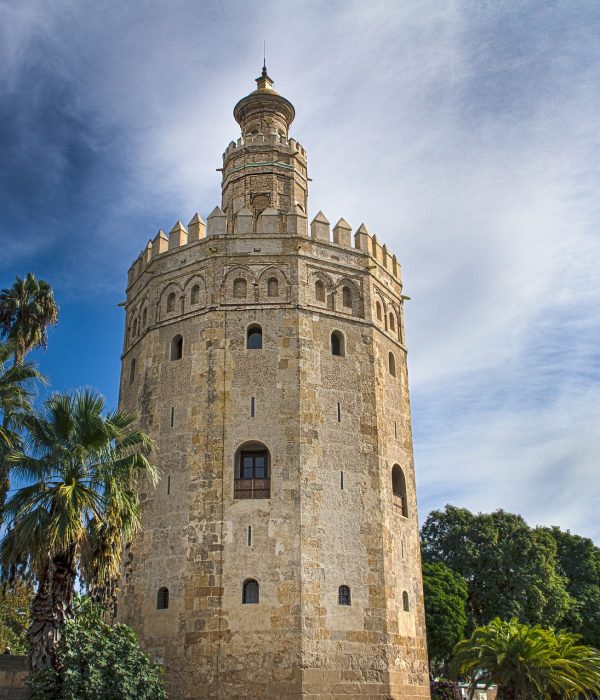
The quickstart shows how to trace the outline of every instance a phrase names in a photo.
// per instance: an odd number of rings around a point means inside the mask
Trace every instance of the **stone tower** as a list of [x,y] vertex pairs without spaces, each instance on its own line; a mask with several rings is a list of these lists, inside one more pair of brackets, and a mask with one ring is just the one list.
[[394,255],[361,225],[353,235],[344,218],[333,227],[320,211],[307,226],[307,160],[304,148],[287,133],[295,114],[291,103],[276,93],[264,68],[256,90],[238,102],[233,112],[243,136],[228,146],[223,156],[222,203],[204,220],[196,214],[186,228],[178,221],[167,236],[160,230],[129,269],[125,338],[120,387],[122,409],[139,411],[141,425],[155,438],[162,477],[157,489],[142,488],[142,531],[128,549],[119,602],[119,618],[137,628],[144,647],[164,663],[171,698],[429,698],[429,692],[403,314],[401,271]]

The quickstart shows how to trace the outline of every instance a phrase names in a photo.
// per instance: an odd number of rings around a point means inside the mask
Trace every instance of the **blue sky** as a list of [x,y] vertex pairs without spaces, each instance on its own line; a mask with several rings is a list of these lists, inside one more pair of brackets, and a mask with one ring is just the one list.
[[600,274],[599,205],[600,3],[594,1],[536,2],[182,2],[0,1],[0,288],[29,271],[51,282],[62,311],[47,352],[35,356],[56,390],[92,384],[116,405],[123,316],[116,304],[123,299],[127,268],[149,237],[198,212],[205,217],[220,200],[219,168],[223,149],[239,132],[231,114],[235,102],[253,88],[266,39],[269,70],[277,89],[294,103],[298,115],[290,131],[308,151],[310,176],[309,215],[322,209],[332,222],[343,216],[356,228],[362,221],[396,253],[403,266],[405,292],[412,297],[406,315],[420,517],[448,502],[483,511],[499,508],[522,513],[530,523],[556,524],[600,541],[598,458],[600,454]]

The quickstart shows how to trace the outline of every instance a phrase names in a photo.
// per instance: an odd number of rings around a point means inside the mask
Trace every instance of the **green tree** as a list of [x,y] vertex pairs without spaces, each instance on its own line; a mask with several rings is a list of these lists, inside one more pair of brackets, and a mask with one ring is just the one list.
[[498,685],[498,700],[527,700],[547,698],[575,698],[581,695],[587,698],[600,692],[600,653],[596,649],[579,644],[577,635],[569,633],[557,633],[539,626],[530,626],[520,623],[514,618],[509,621],[502,621],[497,617],[487,625],[476,628],[469,639],[457,643],[452,664],[454,671],[468,677],[473,688],[475,683],[482,683],[487,687],[493,684]]
[[157,483],[157,473],[142,452],[152,449],[153,443],[144,432],[133,427],[134,417],[121,411],[103,415],[104,403],[103,398],[90,390],[82,390],[73,395],[55,394],[46,401],[42,409],[25,420],[29,450],[14,452],[7,458],[26,485],[16,491],[4,506],[8,530],[0,545],[0,559],[5,567],[19,563],[24,574],[32,576],[37,583],[37,590],[32,605],[32,622],[28,632],[30,668],[38,672],[51,665],[58,670],[57,646],[64,625],[73,615],[73,600],[78,573],[95,597],[106,603],[114,591],[119,570],[122,546],[139,527],[139,506],[135,485],[142,478]]
[[431,511],[421,530],[423,558],[426,563],[442,562],[465,578],[468,586],[467,612],[470,628],[487,623],[496,616],[506,619],[514,617],[523,622],[552,626],[560,622],[573,601],[567,593],[565,579],[557,573],[557,549],[555,540],[547,530],[540,528],[530,528],[521,517],[500,510],[490,514],[473,514],[468,510],[447,505],[444,511]]
[[23,655],[27,653],[27,641],[26,634],[30,619],[30,607],[34,592],[31,586],[21,581],[16,581],[13,585],[9,586],[5,584],[0,588],[0,655],[9,649],[11,653]]
[[563,623],[568,629],[581,635],[584,643],[600,649],[600,549],[596,547],[591,539],[572,534],[568,531],[563,532],[557,526],[548,530],[557,544],[558,571],[567,580],[567,590],[573,600],[573,604],[566,613]]
[[431,670],[434,676],[446,676],[448,672],[448,663],[452,655],[454,646],[464,637],[467,624],[466,607],[468,591],[465,580],[460,574],[456,574],[443,563],[439,562],[431,564],[425,563],[423,567],[423,581],[428,650]]
[[48,327],[57,324],[59,309],[55,302],[51,286],[43,280],[37,280],[31,272],[23,279],[17,276],[13,286],[0,290],[0,333],[14,343],[15,351],[15,363],[22,362],[25,356],[30,350],[40,347],[46,348]]
[[[33,380],[45,381],[32,363],[26,362],[10,365],[8,361],[14,352],[14,345],[10,343],[0,343],[0,506],[4,503],[10,485],[9,478],[9,466],[6,461],[6,456],[10,450],[18,448],[21,444],[19,430],[22,426],[23,417],[31,411],[31,406],[30,402]],[[0,526],[2,520],[0,515]]]
[[63,636],[57,650],[57,656],[60,663],[60,671],[50,668],[43,672],[32,674],[28,681],[32,700],[97,700],[101,698],[125,700],[166,700],[162,677],[162,668],[148,657],[141,649],[135,631],[123,624],[109,626],[102,619],[100,607],[87,605],[76,611],[76,616],[65,625]]

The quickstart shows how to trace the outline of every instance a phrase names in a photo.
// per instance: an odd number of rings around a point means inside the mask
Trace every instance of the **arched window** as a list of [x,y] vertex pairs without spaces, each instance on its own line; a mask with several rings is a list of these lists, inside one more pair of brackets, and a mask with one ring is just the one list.
[[142,325],[144,328],[147,324],[147,310],[148,309],[144,308],[142,314]]
[[130,366],[129,383],[133,383],[135,376],[136,364],[136,360],[132,359]]
[[345,343],[343,334],[339,331],[334,331],[331,335],[331,351],[332,355],[339,356],[345,356]]
[[270,474],[271,468],[269,451],[264,444],[257,442],[246,442],[237,451],[235,457],[234,490],[234,499],[257,499],[270,498]]
[[376,316],[378,321],[382,321],[382,309],[381,305],[379,301],[377,301],[376,304]]
[[338,590],[338,604],[342,605],[351,606],[351,597],[350,588],[346,585],[341,585]]
[[157,609],[167,609],[169,605],[169,593],[168,588],[164,587],[160,587],[158,591],[157,596]]
[[316,300],[321,302],[325,302],[325,284],[320,280],[315,281],[315,296]]
[[402,468],[397,464],[395,464],[392,469],[392,487],[395,505],[404,517],[408,517],[407,499],[406,480]]
[[392,312],[390,312],[389,317],[389,327],[391,331],[395,331],[395,320],[394,313]]
[[392,376],[396,377],[396,366],[394,354],[391,352],[389,352],[388,360],[388,364],[389,372]]
[[170,358],[172,361],[181,359],[183,355],[183,340],[182,336],[178,334],[179,335],[174,336],[171,342],[170,353]]
[[243,583],[242,600],[242,604],[259,604],[259,585],[257,581],[253,579],[248,579]]
[[247,294],[247,283],[245,279],[241,278],[237,278],[233,284],[233,294],[234,298],[246,298]]
[[254,325],[249,326],[247,332],[247,349],[262,349],[262,330],[261,326],[257,324],[252,324]]
[[267,293],[269,297],[279,297],[279,286],[278,281],[276,277],[272,277],[268,279],[267,286]]
[[167,312],[174,312],[175,308],[176,296],[174,292],[172,292],[168,295],[167,300]]
[[194,285],[191,290],[191,304],[195,305],[199,303],[200,293],[200,289],[199,285]]
[[408,612],[410,610],[408,593],[409,592],[405,591],[402,593],[402,597],[403,611]]
[[351,308],[352,306],[352,296],[350,288],[348,286],[344,286],[342,290],[342,302],[344,307],[348,307]]

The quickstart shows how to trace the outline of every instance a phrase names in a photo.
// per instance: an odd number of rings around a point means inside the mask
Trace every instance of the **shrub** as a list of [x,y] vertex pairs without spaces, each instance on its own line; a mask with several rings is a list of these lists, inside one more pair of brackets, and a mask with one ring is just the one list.
[[100,611],[88,605],[83,608],[74,620],[67,623],[58,650],[58,655],[62,668],[59,673],[51,669],[31,675],[28,680],[32,700],[96,700],[112,698],[123,700],[167,700],[162,680],[162,668],[154,662],[142,651],[135,632],[123,623],[111,626],[102,621]]
[[461,700],[461,695],[459,687],[456,682],[448,680],[441,679],[437,681],[431,681],[430,687],[432,700]]

